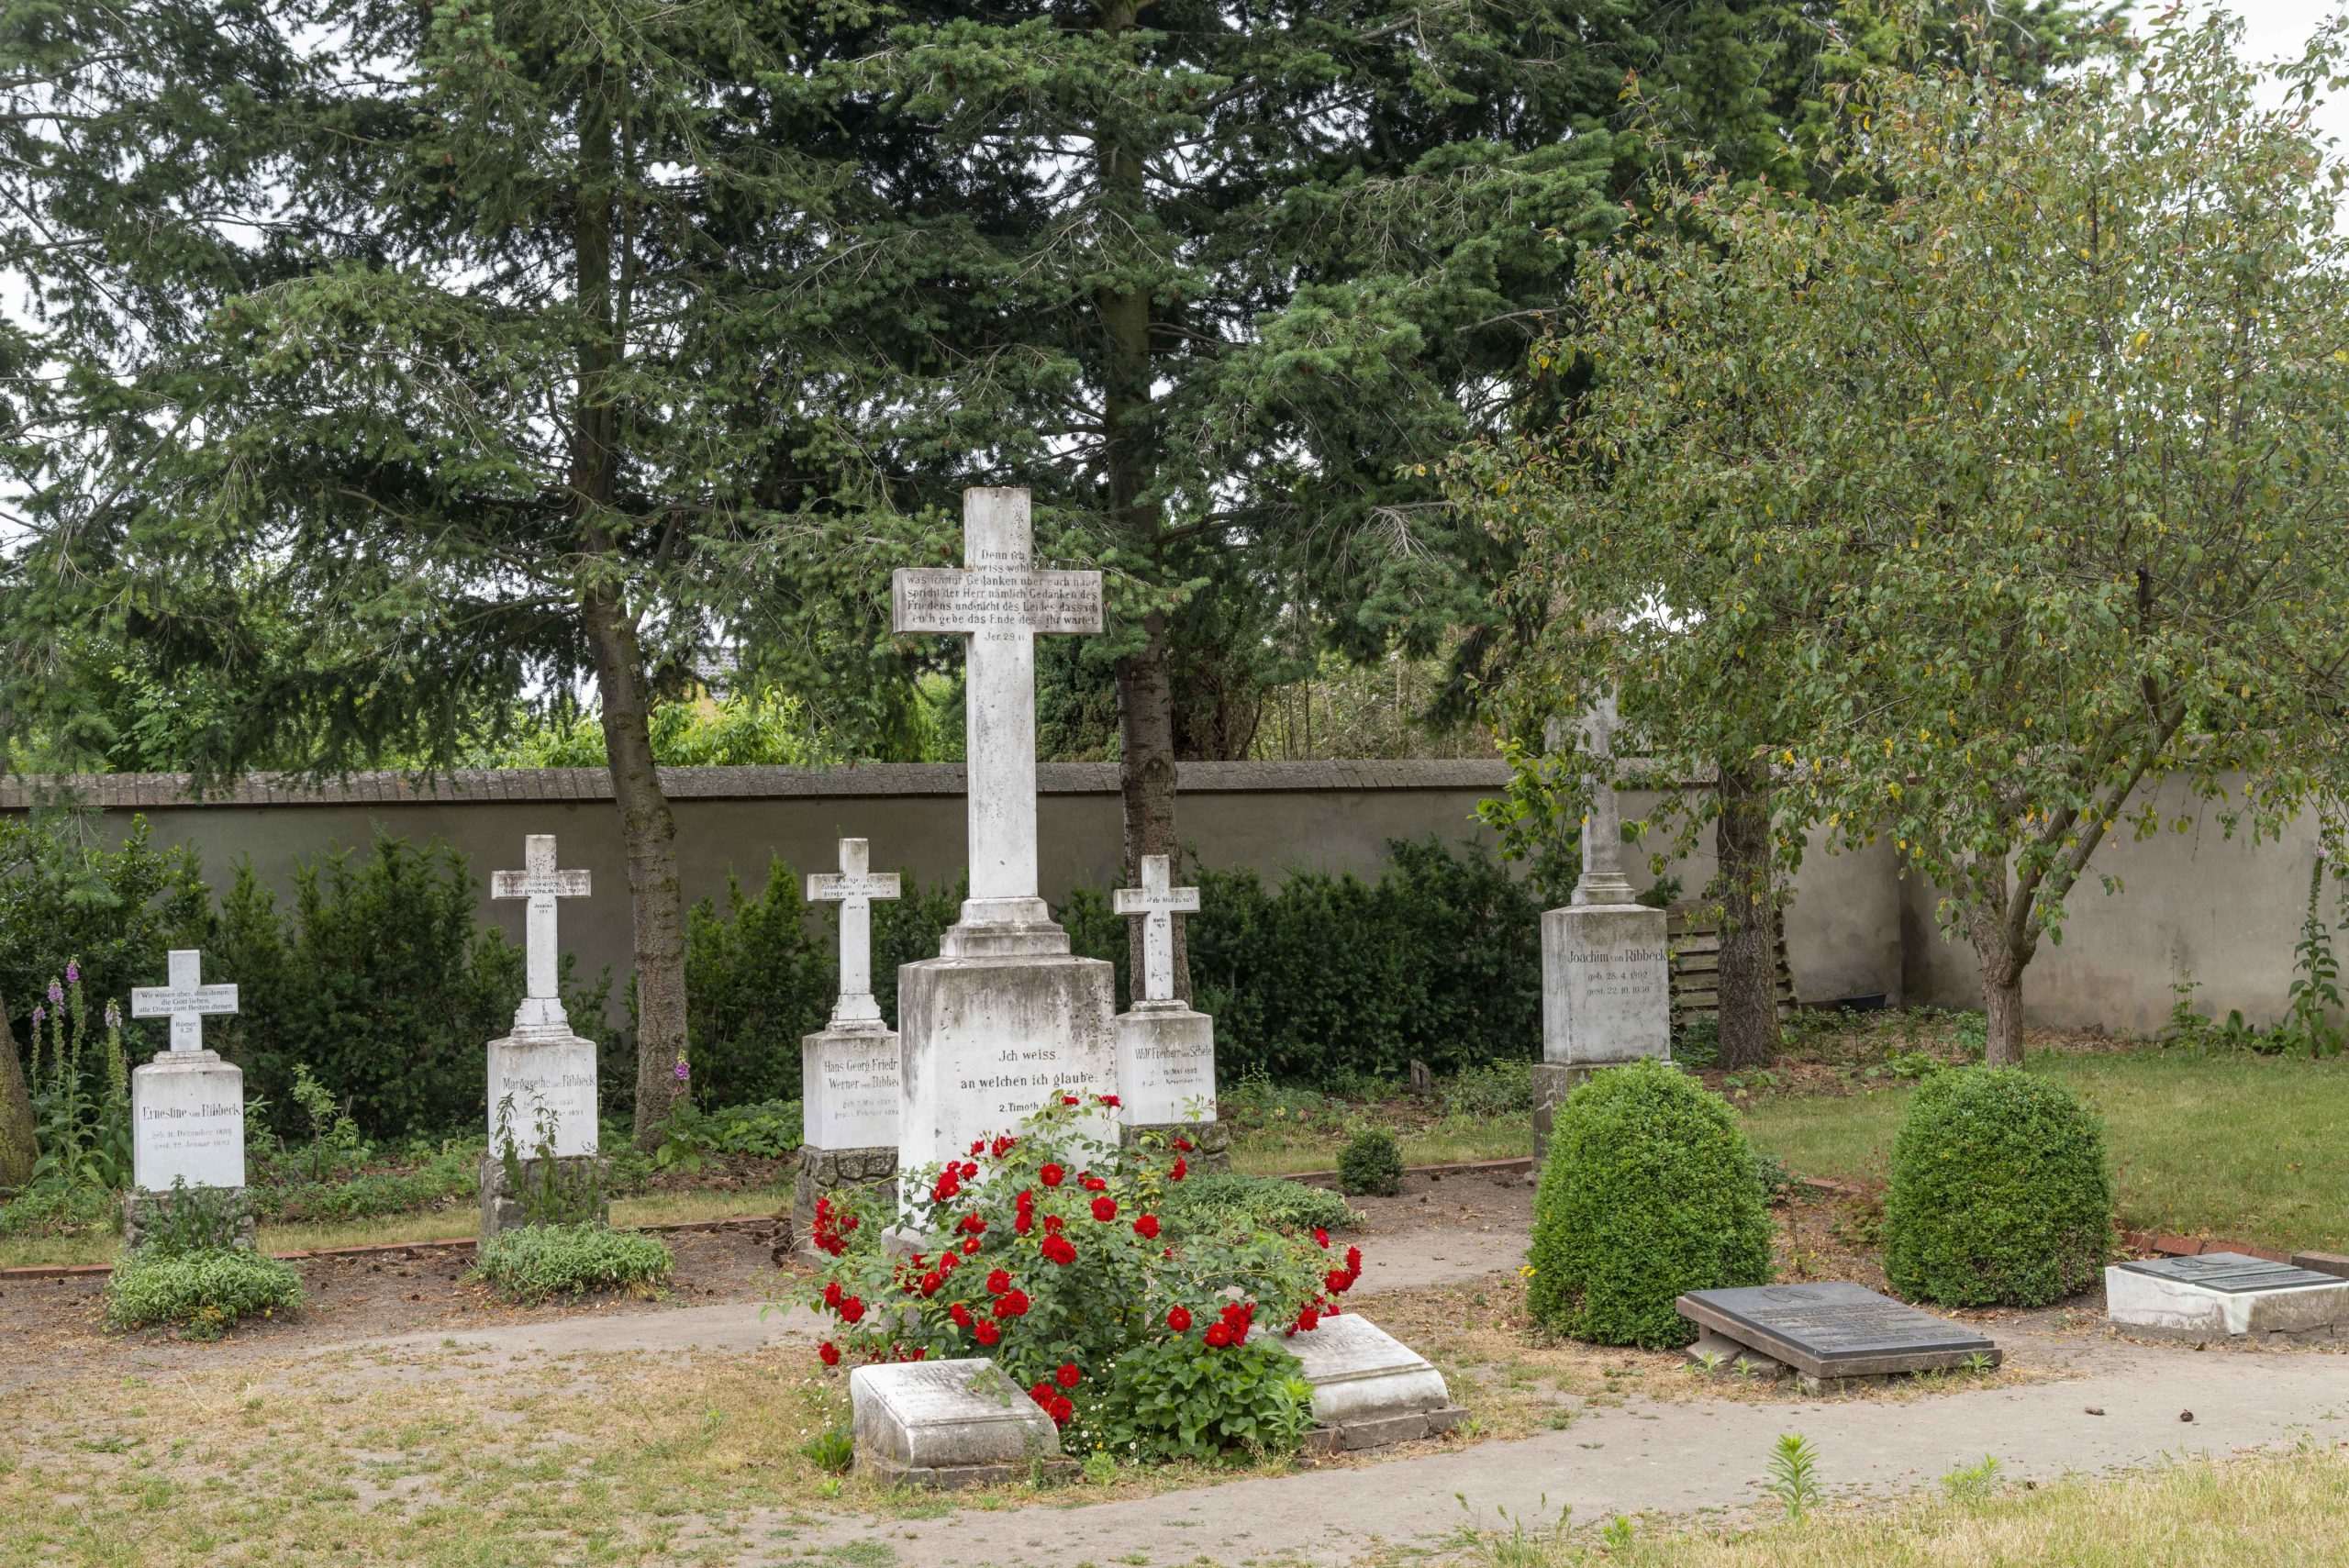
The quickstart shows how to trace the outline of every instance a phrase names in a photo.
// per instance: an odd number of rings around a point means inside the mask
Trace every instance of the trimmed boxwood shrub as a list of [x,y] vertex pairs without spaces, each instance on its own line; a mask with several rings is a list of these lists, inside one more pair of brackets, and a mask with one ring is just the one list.
[[1887,1279],[1906,1296],[1954,1306],[2042,1306],[2096,1284],[2110,1247],[2112,1199],[2099,1118],[2065,1087],[2021,1069],[1975,1066],[1935,1073],[1918,1088],[1894,1145],[1884,1224]]
[[105,1287],[107,1326],[118,1332],[158,1324],[173,1325],[184,1339],[216,1340],[240,1320],[299,1309],[305,1300],[300,1276],[291,1265],[247,1249],[209,1247],[176,1252],[150,1246],[127,1255],[116,1267]]
[[1553,1330],[1595,1342],[1665,1349],[1688,1343],[1697,1330],[1674,1309],[1684,1291],[1761,1285],[1771,1281],[1771,1229],[1754,1155],[1732,1109],[1694,1079],[1661,1062],[1639,1062],[1598,1072],[1559,1106],[1536,1200],[1528,1305],[1538,1322]]
[[1404,1170],[1398,1147],[1391,1133],[1381,1128],[1371,1128],[1359,1132],[1341,1147],[1337,1166],[1340,1189],[1347,1195],[1391,1196],[1401,1191]]
[[531,1306],[560,1296],[577,1296],[593,1290],[616,1290],[640,1296],[655,1296],[673,1273],[674,1258],[666,1245],[652,1236],[588,1225],[528,1225],[498,1233],[479,1245],[473,1273],[504,1300]]

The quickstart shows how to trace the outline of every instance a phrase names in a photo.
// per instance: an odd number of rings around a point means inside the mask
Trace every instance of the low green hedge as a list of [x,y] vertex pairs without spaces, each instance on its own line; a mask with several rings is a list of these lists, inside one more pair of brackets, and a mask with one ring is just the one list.
[[616,1290],[641,1296],[655,1296],[673,1273],[674,1258],[666,1245],[652,1236],[592,1225],[526,1226],[502,1232],[480,1244],[471,1276],[484,1282],[504,1300],[531,1306],[562,1296],[577,1296],[595,1290]]
[[1219,1173],[1189,1175],[1184,1183],[1167,1185],[1160,1200],[1162,1214],[1171,1221],[1178,1215],[1186,1226],[1224,1231],[1264,1229],[1298,1233],[1316,1229],[1334,1230],[1353,1227],[1360,1218],[1337,1192],[1284,1179]]
[[243,1248],[205,1248],[173,1254],[150,1248],[129,1253],[115,1268],[104,1291],[107,1326],[118,1332],[157,1325],[173,1325],[184,1339],[216,1340],[238,1322],[300,1309],[305,1299],[300,1276],[291,1265]]
[[1973,1066],[1933,1073],[1918,1087],[1894,1144],[1884,1221],[1887,1279],[1906,1296],[1959,1307],[2044,1305],[2097,1284],[2111,1241],[2112,1193],[2099,1117],[2062,1085],[2020,1069]]
[[1733,1110],[1693,1078],[1661,1062],[1641,1062],[1599,1071],[1558,1106],[1536,1200],[1528,1304],[1537,1320],[1554,1331],[1601,1343],[1672,1349],[1695,1338],[1695,1327],[1675,1313],[1674,1302],[1685,1291],[1763,1285],[1772,1278],[1771,1226],[1755,1157]]

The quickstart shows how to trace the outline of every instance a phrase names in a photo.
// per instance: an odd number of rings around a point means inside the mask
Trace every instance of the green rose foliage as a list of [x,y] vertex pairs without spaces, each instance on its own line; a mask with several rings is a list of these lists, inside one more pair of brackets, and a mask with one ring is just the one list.
[[[1012,1132],[990,1138],[945,1168],[904,1173],[913,1229],[939,1240],[935,1251],[893,1256],[881,1240],[888,1218],[824,1200],[814,1218],[814,1243],[833,1255],[815,1307],[840,1325],[818,1352],[826,1364],[984,1356],[996,1362],[1085,1448],[1140,1442],[1149,1451],[1268,1442],[1286,1429],[1265,1358],[1196,1375],[1180,1371],[1186,1356],[1225,1357],[1291,1330],[1309,1331],[1360,1275],[1359,1249],[1338,1254],[1315,1235],[1246,1227],[1168,1198],[1191,1177],[1181,1144],[1159,1138],[1129,1149],[1102,1139],[1102,1110],[1063,1095]],[[1128,1354],[1164,1345],[1122,1384],[1113,1371]]]
[[145,1248],[125,1258],[109,1277],[105,1294],[106,1325],[117,1332],[164,1323],[175,1327],[184,1339],[216,1340],[240,1320],[299,1309],[305,1299],[300,1277],[293,1266],[245,1249],[207,1248],[173,1254]]
[[1089,1425],[1107,1451],[1140,1462],[1233,1458],[1251,1452],[1291,1452],[1299,1448],[1313,1421],[1310,1387],[1296,1357],[1275,1341],[1256,1340],[1236,1347],[1212,1349],[1186,1335],[1133,1347],[1118,1357]]
[[2020,1069],[1975,1066],[1935,1073],[1920,1084],[1894,1145],[1884,1225],[1887,1279],[1906,1296],[1954,1306],[2041,1306],[2097,1284],[2110,1241],[2112,1198],[2099,1118],[2067,1089]]
[[472,1276],[486,1283],[502,1299],[529,1306],[559,1296],[575,1297],[595,1290],[615,1290],[640,1296],[654,1296],[671,1276],[674,1260],[666,1245],[652,1236],[612,1229],[600,1224],[531,1225],[507,1230],[482,1242]]
[[1671,1349],[1693,1340],[1696,1327],[1676,1314],[1674,1302],[1685,1291],[1763,1285],[1772,1278],[1770,1222],[1753,1151],[1731,1108],[1694,1079],[1661,1062],[1640,1062],[1601,1071],[1559,1106],[1536,1200],[1529,1299],[1535,1319],[1554,1331],[1602,1343]]

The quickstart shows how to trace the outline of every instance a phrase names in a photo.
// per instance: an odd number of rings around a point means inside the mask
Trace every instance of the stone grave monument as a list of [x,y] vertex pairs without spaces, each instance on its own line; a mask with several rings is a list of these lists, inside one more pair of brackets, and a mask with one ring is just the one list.
[[1048,1415],[991,1360],[974,1358],[858,1366],[851,1374],[852,1428],[857,1463],[888,1482],[948,1489],[1026,1479],[1039,1463],[1048,1471],[1067,1472],[1074,1463],[1062,1455],[1057,1428]]
[[[964,567],[899,569],[893,581],[893,628],[896,632],[955,634],[967,638],[966,714],[969,896],[941,940],[940,957],[900,966],[898,993],[901,1073],[898,1168],[901,1175],[963,1156],[974,1140],[1009,1130],[1055,1093],[1099,1095],[1116,1093],[1114,970],[1104,961],[1076,957],[1038,892],[1033,637],[1098,632],[1103,625],[1100,573],[1035,567],[1028,492],[1020,488],[965,491]],[[1107,1111],[1091,1131],[1107,1142],[1119,1136]]]
[[2349,1279],[2243,1254],[2223,1252],[2108,1264],[2105,1276],[2109,1321],[2128,1334],[2197,1341],[2324,1340],[2349,1332]]
[[1534,1150],[1537,1165],[1545,1153],[1555,1106],[1594,1070],[1642,1058],[1669,1059],[1670,1004],[1665,913],[1638,904],[1623,871],[1620,820],[1611,767],[1617,720],[1612,693],[1600,697],[1586,721],[1592,797],[1581,831],[1581,870],[1570,905],[1542,916],[1542,1059],[1532,1068]]
[[202,984],[200,951],[173,949],[167,955],[167,984],[130,991],[131,1017],[169,1018],[170,1045],[131,1073],[134,1182],[124,1206],[125,1248],[136,1249],[171,1198],[175,1185],[225,1192],[238,1244],[251,1246],[255,1226],[245,1198],[245,1130],[241,1070],[204,1047],[202,1019],[206,1016],[234,1015],[239,1009],[236,985]]
[[1699,1327],[1699,1337],[1687,1352],[1693,1363],[1715,1358],[1716,1371],[1777,1377],[1791,1372],[1809,1392],[1897,1374],[1998,1364],[2003,1354],[1992,1340],[1965,1327],[1848,1282],[1815,1282],[1686,1293],[1676,1300],[1675,1311]]
[[900,1080],[899,1037],[884,1020],[871,989],[871,904],[901,897],[899,874],[871,873],[867,840],[845,838],[839,842],[839,873],[809,874],[806,889],[810,902],[838,902],[841,979],[837,999],[825,1029],[802,1037],[804,1140],[798,1167],[794,1211],[804,1226],[818,1197],[842,1189],[886,1184],[885,1199],[894,1207],[894,1179],[897,1164]]
[[1191,1162],[1204,1169],[1229,1166],[1230,1132],[1217,1118],[1213,1020],[1175,996],[1174,982],[1174,916],[1200,908],[1197,887],[1172,887],[1169,856],[1142,856],[1141,887],[1119,889],[1113,893],[1114,911],[1141,921],[1143,964],[1130,1009],[1115,1020],[1119,1112],[1128,1143],[1152,1130],[1183,1138],[1195,1146]]
[[[487,1052],[487,1122],[489,1147],[481,1167],[482,1237],[527,1223],[523,1195],[512,1190],[503,1157],[510,1142],[526,1183],[594,1190],[597,1213],[604,1212],[599,1151],[596,1046],[573,1033],[560,999],[557,899],[590,895],[591,878],[585,870],[558,870],[554,835],[526,836],[525,869],[493,873],[492,898],[526,900],[526,992],[508,1036],[489,1042]],[[542,1145],[551,1151],[551,1163],[541,1155]]]
[[1315,1329],[1279,1340],[1301,1362],[1303,1378],[1311,1385],[1315,1427],[1307,1439],[1308,1451],[1333,1452],[1377,1447],[1439,1435],[1464,1419],[1466,1409],[1453,1403],[1443,1375],[1421,1356],[1352,1310],[1322,1317]]

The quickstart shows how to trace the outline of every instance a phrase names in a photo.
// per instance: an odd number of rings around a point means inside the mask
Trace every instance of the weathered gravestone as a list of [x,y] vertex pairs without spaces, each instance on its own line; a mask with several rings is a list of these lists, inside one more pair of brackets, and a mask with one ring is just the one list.
[[169,1048],[131,1073],[134,1181],[124,1205],[126,1247],[138,1248],[165,1207],[173,1203],[175,1184],[217,1192],[237,1242],[251,1245],[255,1227],[245,1196],[245,1130],[241,1070],[203,1046],[202,1018],[238,1012],[238,987],[201,982],[201,955],[196,950],[173,950],[167,954],[167,984],[132,989],[130,1012],[133,1018],[166,1018],[171,1025]]
[[894,1207],[901,1084],[899,1036],[887,1027],[871,991],[871,902],[901,897],[898,874],[871,873],[868,840],[845,838],[839,842],[840,873],[810,874],[807,883],[809,901],[840,903],[840,989],[826,1029],[802,1038],[804,1140],[798,1168],[794,1211],[804,1226],[818,1197],[841,1189],[873,1186]]
[[1143,962],[1130,1009],[1116,1019],[1116,1051],[1120,1118],[1128,1142],[1153,1130],[1181,1138],[1194,1146],[1190,1162],[1208,1169],[1229,1165],[1230,1132],[1217,1118],[1213,1019],[1175,997],[1174,981],[1174,915],[1199,909],[1198,889],[1172,886],[1169,856],[1143,856],[1141,887],[1115,890],[1113,910],[1141,921]]
[[1570,906],[1545,912],[1542,918],[1543,1059],[1533,1067],[1534,1151],[1537,1164],[1546,1152],[1555,1106],[1596,1069],[1644,1058],[1670,1058],[1669,972],[1665,912],[1639,905],[1623,870],[1620,817],[1610,764],[1617,714],[1611,693],[1599,700],[1586,721],[1593,763],[1590,807],[1581,828],[1581,870]]
[[1318,1452],[1376,1447],[1436,1435],[1456,1425],[1467,1412],[1453,1403],[1443,1377],[1429,1362],[1355,1312],[1322,1317],[1317,1328],[1284,1338],[1279,1342],[1302,1362],[1302,1375],[1312,1387],[1312,1407],[1317,1426],[1307,1445]]
[[[969,891],[958,922],[943,934],[940,957],[900,966],[898,1005],[902,1049],[898,1169],[902,1175],[963,1156],[974,1140],[1009,1130],[1057,1093],[1096,1097],[1116,1092],[1114,971],[1107,962],[1076,957],[1038,893],[1033,638],[1041,633],[1097,633],[1103,625],[1100,573],[1036,569],[1027,491],[976,488],[965,493],[963,569],[899,569],[893,580],[893,628],[899,633],[950,633],[967,638],[966,716]],[[1119,1135],[1106,1110],[1088,1130],[1108,1142]]]
[[529,1193],[592,1195],[596,1213],[606,1210],[600,1168],[596,1046],[573,1031],[560,999],[557,899],[589,896],[592,878],[585,870],[559,870],[553,835],[526,836],[525,869],[493,873],[492,898],[526,900],[526,995],[518,1006],[509,1036],[490,1041],[487,1050],[487,1121],[489,1146],[481,1167],[481,1233],[484,1238],[529,1222]]
[[1701,1329],[1688,1354],[1695,1362],[1717,1356],[1721,1371],[1746,1369],[1775,1377],[1790,1369],[1808,1390],[1854,1379],[1998,1364],[2003,1355],[1994,1342],[1977,1332],[1849,1282],[1818,1282],[1687,1293],[1677,1299],[1675,1310]]
[[2349,1279],[2234,1252],[2109,1264],[2105,1273],[2108,1316],[2111,1324],[2132,1334],[2199,1341],[2244,1338],[2332,1339],[2349,1327]]
[[992,1361],[976,1359],[888,1363],[856,1368],[851,1374],[852,1426],[857,1463],[888,1481],[949,1489],[1025,1478],[1035,1469],[1067,1470],[1072,1463],[1062,1455],[1054,1421]]

